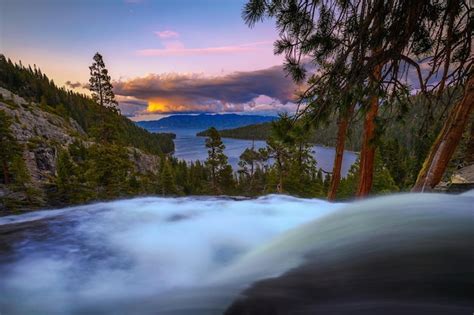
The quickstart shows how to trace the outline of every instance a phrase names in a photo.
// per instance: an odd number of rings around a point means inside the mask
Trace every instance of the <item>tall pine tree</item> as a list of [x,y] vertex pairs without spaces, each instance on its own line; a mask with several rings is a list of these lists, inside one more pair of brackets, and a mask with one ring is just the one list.
[[214,194],[219,194],[223,192],[223,188],[227,188],[225,190],[230,187],[221,187],[222,185],[226,186],[231,185],[232,181],[232,171],[229,172],[229,168],[228,159],[224,152],[225,147],[217,130],[212,126],[208,131],[208,137],[206,140],[206,146],[208,149],[208,157],[205,163],[208,168],[209,168],[211,177],[211,188]]
[[102,55],[96,53],[93,58],[94,62],[89,68],[91,77],[89,81],[89,88],[92,93],[92,97],[99,105],[111,108],[115,111],[118,111],[118,104],[115,99],[115,95],[113,91],[113,87],[110,81],[111,79],[105,66]]

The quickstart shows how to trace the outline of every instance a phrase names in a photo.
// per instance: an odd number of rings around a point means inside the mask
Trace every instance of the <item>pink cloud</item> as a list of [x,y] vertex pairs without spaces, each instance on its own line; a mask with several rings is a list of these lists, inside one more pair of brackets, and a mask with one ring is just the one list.
[[202,74],[190,73],[174,73],[152,74],[123,81],[114,81],[114,91],[120,103],[122,112],[129,116],[162,113],[191,112],[261,112],[266,111],[270,112],[295,111],[295,92],[299,89],[290,78],[286,76],[282,65],[265,69],[243,72],[237,72],[220,76],[206,76]]
[[140,56],[182,56],[201,55],[220,54],[224,54],[246,52],[256,50],[258,47],[274,43],[271,41],[260,41],[262,42],[257,42],[237,45],[225,46],[208,47],[200,48],[189,48],[173,46],[166,46],[165,48],[153,49],[147,49],[139,50],[135,53]]
[[161,39],[168,39],[175,38],[179,37],[179,33],[178,33],[174,31],[169,30],[165,30],[163,31],[158,31],[154,32],[156,36],[157,36]]

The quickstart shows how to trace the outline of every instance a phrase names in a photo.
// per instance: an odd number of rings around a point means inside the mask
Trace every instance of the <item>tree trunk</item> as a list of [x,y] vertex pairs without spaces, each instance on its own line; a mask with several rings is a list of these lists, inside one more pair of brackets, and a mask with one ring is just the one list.
[[277,192],[280,194],[284,193],[283,192],[283,175],[282,162],[281,164],[280,159],[278,159],[279,171],[279,182],[277,186]]
[[4,184],[7,185],[10,183],[9,177],[8,166],[6,161],[3,161],[2,166],[3,170]]
[[[372,187],[375,152],[375,147],[373,143],[375,135],[375,121],[378,111],[378,96],[375,95],[371,97],[370,103],[370,107],[366,114],[364,124],[364,136],[360,159],[360,176],[357,193],[355,194],[359,197],[367,196],[370,192]],[[381,76],[382,65],[380,64],[375,67],[373,75],[374,76],[373,80],[376,81],[380,80]]]
[[335,200],[338,188],[340,183],[341,173],[341,168],[342,164],[345,145],[345,141],[349,124],[349,121],[353,113],[355,104],[352,104],[346,113],[341,113],[339,118],[338,125],[338,130],[336,147],[333,170],[332,173],[331,182],[328,194],[328,200]]
[[420,172],[419,172],[417,180],[412,190],[416,192],[430,190],[436,186],[440,181],[452,156],[462,137],[463,132],[467,125],[471,113],[474,107],[474,75],[471,73],[465,88],[463,97],[452,109],[444,125],[437,138],[433,144]]
[[469,165],[474,163],[474,112],[471,112],[470,122],[471,126],[470,132],[470,136],[467,147],[466,154],[464,158],[464,161]]

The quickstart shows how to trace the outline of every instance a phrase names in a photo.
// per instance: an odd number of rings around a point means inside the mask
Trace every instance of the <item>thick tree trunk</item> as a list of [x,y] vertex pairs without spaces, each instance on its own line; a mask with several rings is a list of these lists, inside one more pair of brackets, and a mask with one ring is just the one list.
[[471,112],[470,122],[471,126],[470,132],[470,136],[467,147],[466,154],[464,158],[465,162],[470,165],[474,163],[474,112]]
[[[360,172],[358,188],[356,195],[359,197],[367,196],[370,192],[372,187],[375,152],[375,147],[373,143],[375,136],[375,121],[378,111],[379,104],[378,96],[372,96],[370,102],[370,107],[365,116],[364,127],[364,136],[363,143],[360,155]],[[381,76],[382,65],[377,65],[374,70],[373,76],[375,81],[380,80]]]
[[334,163],[332,174],[330,187],[328,193],[328,200],[335,200],[337,192],[340,182],[341,174],[341,170],[345,145],[345,142],[350,119],[353,113],[354,109],[354,105],[352,105],[346,113],[341,113],[339,118],[338,125],[338,130],[336,148]]
[[462,137],[463,132],[467,125],[471,113],[474,107],[474,75],[471,73],[465,88],[463,97],[452,109],[443,127],[436,140],[433,144],[420,172],[412,191],[422,191],[430,190],[436,186],[440,181],[452,156]]
[[8,166],[6,161],[3,161],[2,166],[3,170],[4,184],[7,185],[10,183],[9,176]]

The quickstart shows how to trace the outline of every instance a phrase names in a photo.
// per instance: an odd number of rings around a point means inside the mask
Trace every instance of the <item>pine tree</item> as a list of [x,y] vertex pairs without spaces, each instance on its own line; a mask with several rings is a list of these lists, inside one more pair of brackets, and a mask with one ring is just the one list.
[[227,195],[231,195],[234,193],[235,187],[235,182],[233,170],[230,164],[225,164],[219,172],[219,185],[221,192]]
[[113,87],[110,81],[111,79],[105,66],[102,56],[98,53],[96,53],[93,58],[94,62],[89,68],[91,77],[89,81],[89,88],[92,93],[92,97],[99,105],[107,107],[113,109],[114,111],[118,111],[118,103],[115,99],[115,95],[113,91]]
[[123,196],[127,190],[127,185],[129,174],[133,173],[133,166],[128,156],[126,148],[114,145],[92,145],[88,150],[88,158],[85,164],[86,176],[89,185],[96,190],[96,194],[95,198],[101,198],[108,199],[119,196]]
[[[280,37],[275,43],[275,53],[285,55],[285,68],[297,83],[307,79],[308,89],[301,94],[299,100],[302,109],[299,115],[310,117],[309,121],[321,122],[337,112],[341,122],[338,135],[338,152],[335,163],[335,176],[340,173],[339,165],[342,160],[342,149],[352,106],[363,111],[365,116],[358,195],[363,196],[371,191],[377,142],[379,132],[377,123],[379,104],[409,95],[408,85],[413,83],[405,79],[409,73],[416,73],[418,88],[426,95],[441,95],[446,86],[464,85],[464,97],[451,112],[440,135],[434,144],[419,175],[414,190],[421,190],[425,187],[431,188],[439,181],[459,141],[473,107],[474,83],[472,66],[474,59],[472,52],[472,36],[473,32],[472,13],[467,0],[453,0],[443,1],[421,0],[415,2],[374,0],[360,1],[321,1],[303,0],[299,1],[249,0],[243,9],[243,16],[249,27],[267,18],[275,18]],[[429,70],[422,69],[418,60],[429,60]],[[334,197],[338,178],[336,178],[329,199]],[[315,73],[308,74],[308,69],[318,69]]]
[[57,188],[59,197],[63,202],[72,203],[77,202],[82,200],[80,198],[76,198],[81,190],[76,174],[76,167],[72,161],[69,152],[66,150],[61,150],[58,155],[57,166],[56,165],[57,170],[56,183]]
[[160,178],[160,187],[161,193],[163,196],[168,195],[175,195],[178,193],[178,189],[177,189],[173,172],[171,165],[167,158],[163,158],[161,163]]
[[239,173],[244,190],[248,193],[255,189],[254,185],[255,181],[255,173],[258,166],[259,161],[261,161],[261,156],[257,150],[253,146],[250,148],[246,148],[240,156],[240,160],[238,164],[240,168]]
[[209,168],[211,177],[211,189],[214,194],[218,194],[222,193],[222,189],[221,184],[224,180],[229,184],[228,159],[224,153],[225,145],[224,145],[218,132],[213,126],[207,132],[208,136],[205,143],[208,150],[208,157],[204,164]]
[[[399,187],[396,184],[391,175],[389,170],[384,163],[380,153],[377,149],[375,156],[374,179],[374,184],[371,189],[371,194],[379,194],[384,193],[395,192],[399,191]],[[351,167],[346,178],[342,179],[339,193],[338,198],[344,199],[351,198],[354,194],[356,192],[359,180],[360,172],[359,170],[360,166],[360,160],[359,157]]]
[[21,150],[14,137],[10,129],[12,123],[10,117],[2,110],[0,110],[0,157],[1,171],[3,175],[3,183],[8,185],[11,181],[11,173],[10,169],[13,159],[21,154]]

